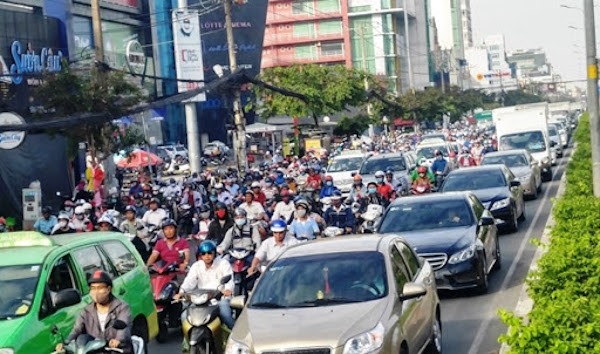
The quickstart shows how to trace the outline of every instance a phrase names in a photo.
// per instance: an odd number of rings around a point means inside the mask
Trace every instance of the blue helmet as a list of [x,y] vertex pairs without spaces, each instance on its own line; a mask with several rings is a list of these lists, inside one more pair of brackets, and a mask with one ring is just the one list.
[[287,229],[287,225],[285,221],[281,219],[276,219],[278,220],[274,220],[271,224],[271,231],[274,232],[283,232]]
[[210,240],[204,240],[198,247],[197,251],[197,255],[201,255],[203,253],[216,253],[217,248],[216,243]]

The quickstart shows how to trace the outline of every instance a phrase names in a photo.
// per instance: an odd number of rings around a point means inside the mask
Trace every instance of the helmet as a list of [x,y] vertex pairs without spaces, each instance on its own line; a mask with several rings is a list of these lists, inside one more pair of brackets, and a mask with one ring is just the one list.
[[209,212],[210,211],[210,207],[206,204],[202,204],[199,208],[199,212],[201,213],[205,212]]
[[160,202],[158,198],[153,198],[150,200],[150,204],[154,203],[159,204],[160,204]]
[[177,224],[175,220],[171,219],[167,219],[163,221],[161,225],[161,229],[166,227],[168,226],[172,226],[176,228],[177,226]]
[[268,177],[266,178],[265,179],[265,183],[271,183],[273,182],[272,178]]
[[245,218],[247,217],[247,213],[245,209],[239,208],[237,208],[234,213],[234,218],[237,217],[241,217]]
[[69,206],[71,207],[75,206],[75,203],[71,200],[66,200],[64,203],[65,206]]
[[443,153],[439,150],[437,148],[434,152],[434,156],[441,156],[442,154]]
[[130,212],[130,211],[134,213],[138,212],[137,211],[136,207],[132,205],[128,205],[127,207],[126,205],[125,212]]
[[427,168],[423,166],[419,166],[421,167],[418,167],[417,171],[419,172],[417,173],[425,173],[427,172]]
[[251,187],[252,188],[261,188],[261,186],[259,182],[255,181],[256,182],[252,182]]
[[247,191],[246,189],[245,195],[249,195],[248,194],[252,195],[252,197],[256,197],[255,196],[254,192],[250,189],[248,189]]
[[216,253],[217,247],[214,241],[209,240],[205,240],[198,246],[197,251],[197,255],[201,255],[203,253]]
[[107,224],[113,225],[113,221],[107,214],[103,215],[98,219],[97,224],[99,225],[103,223],[109,223]]
[[68,220],[70,219],[69,214],[68,214],[64,212],[60,212],[57,218],[58,220],[65,219],[63,220]]
[[394,169],[390,166],[388,166],[385,171],[386,174],[392,174],[394,173]]
[[77,206],[74,210],[74,214],[83,214],[84,212],[84,210],[82,206]]
[[333,177],[329,175],[325,177],[325,180],[328,181],[333,181]]
[[108,286],[112,286],[112,280],[108,274],[105,271],[101,270],[96,270],[88,280],[88,285],[90,285],[96,283],[104,283],[108,285]]
[[340,199],[342,198],[342,194],[341,191],[337,190],[336,190],[332,193],[331,198],[332,199]]
[[215,184],[214,188],[217,189],[222,189],[224,188],[223,183],[218,183],[216,184]]
[[300,199],[296,201],[295,204],[296,207],[301,206],[308,210],[309,208],[309,203],[304,199]]
[[355,182],[358,181],[362,181],[362,176],[358,174],[354,175],[353,179]]
[[227,206],[222,202],[217,202],[215,206],[217,210],[218,209],[223,209],[227,210]]
[[82,206],[85,212],[86,209],[87,210],[92,210],[93,208],[91,204],[90,203],[86,203],[82,205]]
[[271,231],[274,232],[283,232],[287,229],[287,225],[285,221],[280,219],[276,219],[278,220],[274,220],[271,224]]
[[52,211],[52,207],[48,206],[44,206],[42,209],[42,213],[45,214],[50,214]]
[[378,177],[385,177],[385,173],[382,171],[380,170],[376,172],[375,175],[376,179]]

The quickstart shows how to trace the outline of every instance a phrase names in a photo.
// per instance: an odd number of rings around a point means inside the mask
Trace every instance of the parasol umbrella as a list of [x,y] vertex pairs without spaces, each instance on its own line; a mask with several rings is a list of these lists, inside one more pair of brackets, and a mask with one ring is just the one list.
[[154,166],[163,163],[162,159],[156,155],[142,150],[135,150],[125,158],[119,161],[117,164],[118,167],[128,169],[143,167],[150,165]]

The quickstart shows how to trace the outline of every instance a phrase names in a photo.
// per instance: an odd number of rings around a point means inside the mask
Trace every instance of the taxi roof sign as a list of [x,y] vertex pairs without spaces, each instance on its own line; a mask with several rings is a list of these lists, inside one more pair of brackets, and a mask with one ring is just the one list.
[[39,233],[35,232],[9,232],[11,233],[6,233],[0,236],[0,249],[4,248],[23,247],[29,247],[40,246],[47,247],[54,246],[53,242],[47,237]]

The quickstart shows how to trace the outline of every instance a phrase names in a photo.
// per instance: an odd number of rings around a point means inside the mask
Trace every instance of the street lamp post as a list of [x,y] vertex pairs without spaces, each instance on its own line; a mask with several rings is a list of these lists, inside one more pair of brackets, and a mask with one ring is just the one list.
[[382,118],[382,122],[384,125],[384,132],[386,136],[388,134],[388,130],[389,118],[387,116],[383,116]]

